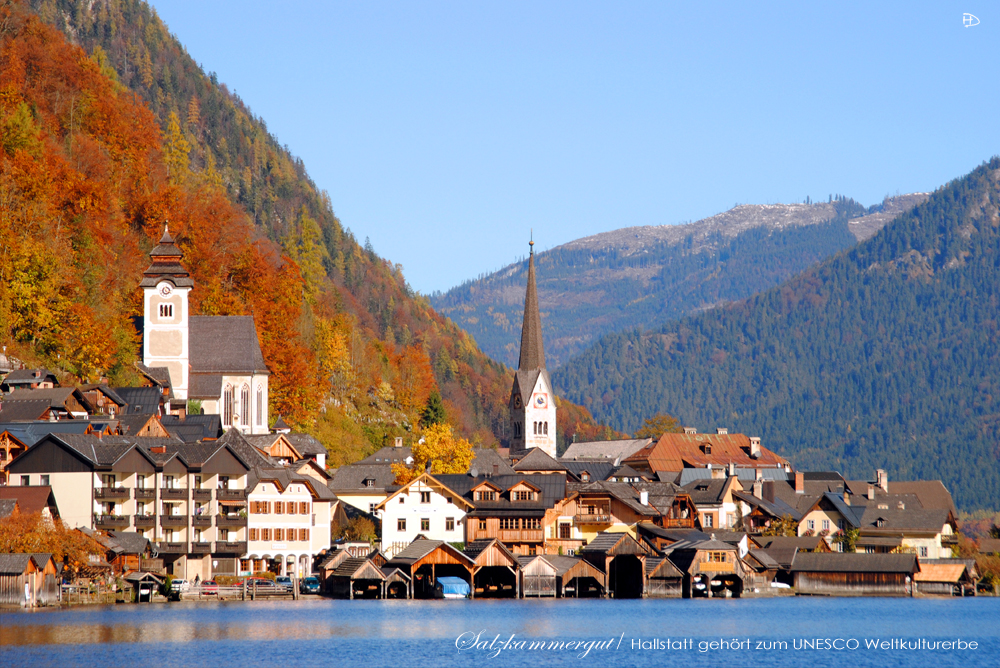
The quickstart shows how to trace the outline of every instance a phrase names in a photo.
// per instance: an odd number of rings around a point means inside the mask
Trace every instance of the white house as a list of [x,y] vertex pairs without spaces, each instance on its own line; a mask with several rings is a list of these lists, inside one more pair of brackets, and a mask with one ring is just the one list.
[[467,512],[473,508],[472,504],[430,475],[425,473],[393,493],[376,505],[375,510],[382,523],[382,550],[390,559],[420,535],[432,540],[441,540],[447,542],[463,542],[465,536],[464,519]]

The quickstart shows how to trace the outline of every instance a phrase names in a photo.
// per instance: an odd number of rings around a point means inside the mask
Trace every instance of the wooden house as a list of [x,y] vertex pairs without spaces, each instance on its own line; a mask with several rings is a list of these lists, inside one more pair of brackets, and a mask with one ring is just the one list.
[[365,558],[347,557],[331,573],[329,590],[332,595],[351,599],[359,598],[382,599],[385,594],[385,574],[370,560]]
[[439,576],[448,576],[459,577],[471,584],[474,561],[464,553],[448,543],[441,541],[418,538],[409,546],[384,563],[386,571],[397,567],[412,579],[412,593],[415,598],[433,598],[436,582]]
[[473,560],[471,597],[494,597],[521,598],[520,586],[521,580],[519,576],[520,564],[516,556],[497,539],[475,541],[466,545],[464,553]]
[[646,561],[654,552],[645,544],[638,541],[629,533],[618,533],[602,532],[580,550],[580,556],[606,574],[606,594],[618,598],[641,598],[646,590]]
[[606,581],[605,574],[592,564],[581,558],[555,555],[518,556],[521,567],[521,587],[524,597],[572,597],[579,598],[604,596]]
[[8,479],[7,466],[13,459],[22,454],[28,449],[28,445],[5,429],[0,432],[0,485],[8,485]]
[[676,544],[667,555],[684,575],[683,586],[683,597],[741,597],[747,577],[747,568],[739,555],[739,548],[735,545],[717,540],[712,534],[708,540],[688,541]]
[[58,604],[58,587],[56,566],[50,554],[0,554],[0,605],[32,606]]
[[915,554],[810,553],[798,551],[791,566],[796,592],[800,594],[888,596],[910,596],[913,577],[922,569]]
[[664,598],[670,597],[675,598],[681,598],[683,594],[683,585],[684,575],[667,557],[651,556],[646,559],[645,567],[646,571],[646,587],[645,596],[649,597]]
[[920,571],[913,576],[915,592],[926,595],[949,596],[976,596],[976,583],[979,579],[979,573],[974,559],[939,559],[920,561]]

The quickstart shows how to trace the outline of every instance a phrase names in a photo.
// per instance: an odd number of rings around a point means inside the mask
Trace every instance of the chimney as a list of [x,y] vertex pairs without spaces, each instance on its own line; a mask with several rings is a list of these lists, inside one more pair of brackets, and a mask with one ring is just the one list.
[[648,506],[648,491],[644,490],[640,492],[640,503],[644,506]]
[[876,469],[876,485],[882,489],[885,493],[889,493],[888,486],[887,472],[884,469]]
[[898,501],[897,504],[897,509],[900,510],[905,510],[905,505],[903,501]]
[[727,466],[727,476],[732,477],[737,475],[737,468],[735,462],[730,462]]
[[758,499],[762,499],[763,480],[758,479],[754,481],[752,489],[753,496]]
[[798,494],[803,494],[805,490],[804,489],[804,472],[795,472],[795,492]]
[[684,429],[683,433],[686,435],[693,435],[697,434],[697,429],[693,427],[686,427],[682,428]]
[[403,447],[403,437],[399,436],[397,436],[394,440],[394,447],[399,448]]
[[761,454],[761,437],[750,437],[750,457],[757,459]]
[[721,427],[717,427],[716,430],[717,435],[728,435],[728,428]]
[[868,486],[867,498],[870,500],[874,500],[875,496],[875,489],[874,485],[870,484]]

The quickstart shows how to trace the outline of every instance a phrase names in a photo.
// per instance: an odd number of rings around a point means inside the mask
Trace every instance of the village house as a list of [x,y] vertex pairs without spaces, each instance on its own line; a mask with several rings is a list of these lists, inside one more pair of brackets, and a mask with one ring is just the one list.
[[697,597],[740,597],[748,585],[748,581],[753,574],[740,557],[737,545],[719,541],[713,533],[708,540],[678,543],[667,549],[666,555],[670,560],[683,574],[682,593],[684,598]]
[[58,388],[60,384],[55,374],[45,369],[16,369],[10,371],[0,383],[0,391],[5,393],[23,389],[39,389]]
[[719,428],[715,434],[700,434],[691,428],[685,428],[684,433],[665,433],[659,439],[624,458],[621,462],[644,474],[658,475],[659,479],[677,482],[682,471],[689,468],[708,468],[724,470],[728,465],[751,470],[775,469],[791,470],[789,462],[761,445],[761,439],[740,434],[729,434],[727,429]]
[[[736,474],[725,478],[719,479],[697,480],[686,485],[682,488],[689,494],[697,509],[701,526],[706,531],[716,528],[727,529],[734,529],[740,526],[745,513],[744,504],[733,494],[744,490]],[[745,511],[750,511],[748,506]]]
[[419,535],[432,540],[440,540],[451,543],[466,541],[465,514],[475,506],[460,494],[450,489],[430,474],[425,473],[390,494],[374,508],[381,522],[382,551],[390,558],[405,548]]

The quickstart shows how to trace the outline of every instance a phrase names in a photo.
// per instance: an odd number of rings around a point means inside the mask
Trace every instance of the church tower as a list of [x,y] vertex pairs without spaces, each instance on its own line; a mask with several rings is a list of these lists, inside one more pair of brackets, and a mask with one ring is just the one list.
[[528,279],[524,306],[519,365],[515,375],[509,406],[511,421],[511,454],[521,454],[530,448],[540,448],[552,457],[557,457],[556,420],[556,410],[551,380],[546,369],[534,266],[533,241],[531,241],[528,271]]
[[195,283],[181,263],[183,256],[166,227],[159,243],[150,253],[152,264],[144,273],[144,277],[140,284],[144,294],[143,364],[148,367],[166,367],[169,372],[173,395],[176,400],[187,402],[189,386],[189,322],[188,295]]

